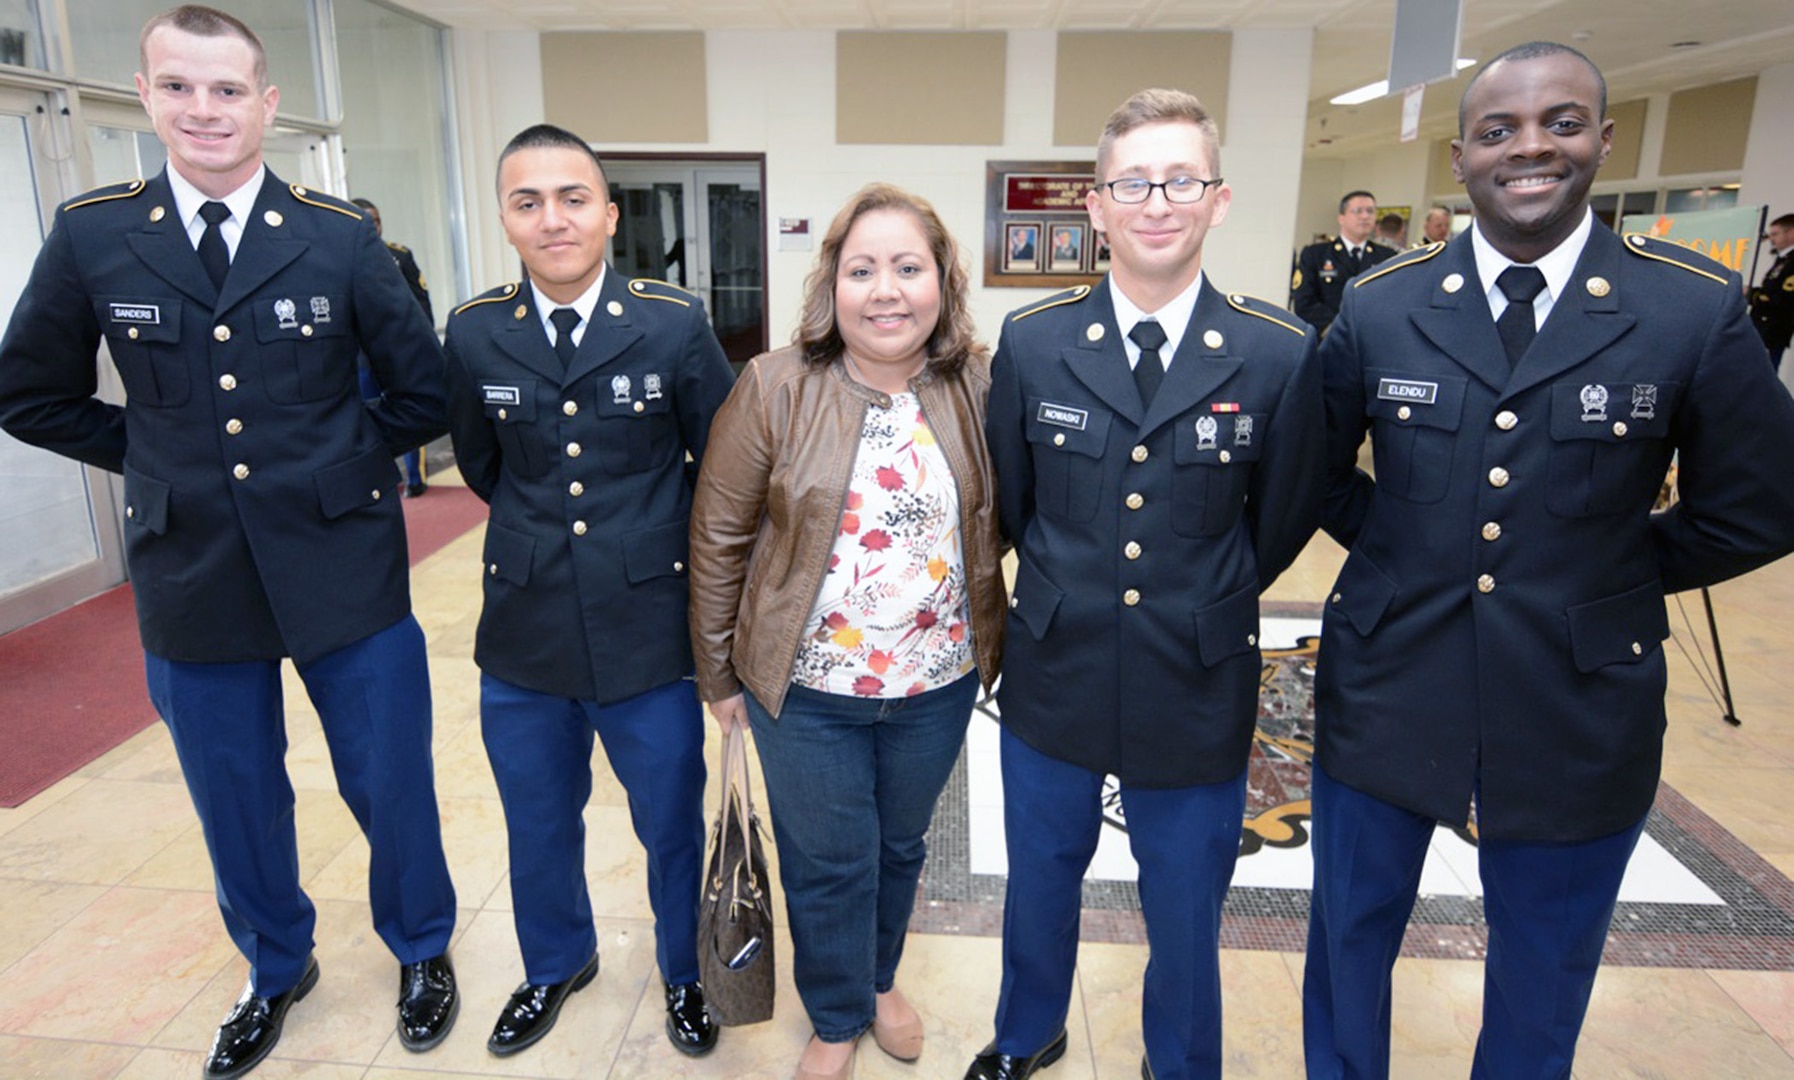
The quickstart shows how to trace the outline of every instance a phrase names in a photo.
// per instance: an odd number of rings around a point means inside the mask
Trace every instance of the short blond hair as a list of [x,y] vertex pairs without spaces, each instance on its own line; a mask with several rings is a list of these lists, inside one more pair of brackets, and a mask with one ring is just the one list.
[[1139,91],[1122,103],[1107,119],[1097,145],[1096,178],[1098,183],[1104,182],[1113,144],[1119,138],[1138,128],[1156,123],[1183,122],[1194,124],[1202,133],[1208,153],[1208,166],[1217,176],[1220,172],[1218,128],[1211,114],[1194,95],[1177,89],[1152,88]]

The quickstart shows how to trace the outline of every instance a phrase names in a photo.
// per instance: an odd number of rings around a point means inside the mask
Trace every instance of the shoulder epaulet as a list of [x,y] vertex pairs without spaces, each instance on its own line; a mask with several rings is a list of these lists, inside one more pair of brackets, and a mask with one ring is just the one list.
[[1726,282],[1726,269],[1723,265],[1684,246],[1670,241],[1640,233],[1625,234],[1625,247],[1631,253],[1650,259],[1667,263],[1722,284]]
[[1371,281],[1398,270],[1429,260],[1444,251],[1447,246],[1445,242],[1433,242],[1424,247],[1401,253],[1390,259],[1378,264],[1371,270],[1351,280],[1352,288],[1359,288]]
[[1091,292],[1091,285],[1080,285],[1047,298],[1031,306],[1019,310],[1010,316],[1010,321],[1015,322],[1048,309],[1081,300]]
[[1270,322],[1303,337],[1308,333],[1305,326],[1292,314],[1281,307],[1259,298],[1237,293],[1231,293],[1226,295],[1227,303],[1236,310]]
[[697,295],[679,286],[658,279],[644,278],[635,278],[630,281],[628,287],[630,293],[635,296],[680,304],[687,307],[691,306],[691,301],[684,297],[693,297]]
[[517,295],[520,287],[520,283],[514,282],[491,290],[464,303],[454,309],[451,314],[457,315],[471,308],[484,304],[509,300]]
[[364,215],[352,204],[327,194],[314,191],[297,183],[289,185],[289,189],[294,198],[305,204],[337,212],[360,221]]
[[405,245],[391,241],[384,241],[385,245],[391,250],[395,252],[408,253],[409,249]]
[[134,197],[143,191],[147,182],[139,178],[126,182],[118,183],[93,190],[68,203],[64,208],[65,212],[83,207],[113,200]]

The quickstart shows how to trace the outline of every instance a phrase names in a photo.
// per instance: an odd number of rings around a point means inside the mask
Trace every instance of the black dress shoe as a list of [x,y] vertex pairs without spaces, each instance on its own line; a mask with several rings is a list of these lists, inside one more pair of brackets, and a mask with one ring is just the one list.
[[434,1048],[445,1038],[457,1018],[460,1003],[453,966],[448,954],[435,958],[401,966],[397,1029],[401,1043],[408,1051],[421,1052]]
[[1063,1057],[1067,1048],[1067,1032],[1063,1030],[1041,1050],[1030,1056],[1019,1057],[998,1053],[994,1041],[977,1055],[965,1075],[964,1080],[1023,1080],[1052,1065]]
[[427,483],[419,483],[414,485],[407,484],[404,494],[404,498],[413,498],[422,496],[427,492],[428,488]]
[[707,1010],[701,983],[693,982],[677,986],[665,986],[666,1017],[665,1028],[668,1037],[674,1047],[688,1056],[701,1056],[714,1048],[717,1038],[717,1028]]
[[266,997],[256,994],[252,985],[247,985],[230,1013],[220,1026],[205,1061],[202,1076],[208,1080],[232,1080],[249,1072],[270,1054],[280,1039],[286,1014],[293,1003],[304,998],[318,982],[319,966],[314,958],[308,957],[304,973],[297,985],[281,994]]
[[599,972],[599,957],[595,952],[590,961],[572,979],[557,983],[541,985],[523,984],[514,992],[499,1018],[487,1043],[488,1050],[495,1055],[503,1056],[518,1052],[532,1045],[549,1033],[558,1018],[558,1014],[567,997],[588,985]]

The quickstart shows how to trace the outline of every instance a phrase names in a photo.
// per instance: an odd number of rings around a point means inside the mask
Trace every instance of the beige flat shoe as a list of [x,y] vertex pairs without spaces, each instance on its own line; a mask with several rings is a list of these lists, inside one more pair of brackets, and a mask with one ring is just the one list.
[[876,1018],[871,1030],[876,1044],[889,1056],[905,1062],[913,1062],[919,1058],[923,1050],[925,1038],[922,1021],[919,1015],[898,989],[894,988],[883,996],[894,1005],[899,1013],[907,1013],[907,1018],[888,1024],[880,1023]]
[[[820,1071],[806,1067],[801,1057],[793,1080],[849,1080],[852,1074],[854,1055],[857,1051],[857,1040],[850,1050],[847,1058],[838,1068],[825,1071]],[[812,1034],[811,1043],[821,1043],[818,1038]]]

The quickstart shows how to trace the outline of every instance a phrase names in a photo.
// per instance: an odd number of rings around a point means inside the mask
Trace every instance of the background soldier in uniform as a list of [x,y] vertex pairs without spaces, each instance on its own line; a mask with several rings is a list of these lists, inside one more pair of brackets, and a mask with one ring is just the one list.
[[[367,213],[395,261],[405,282],[421,306],[430,325],[434,328],[433,309],[421,269],[410,249],[383,237],[383,223],[378,207],[368,199],[356,198],[351,201]],[[427,489],[422,448],[413,448],[402,455],[406,479],[404,497],[411,498],[423,495]],[[364,399],[378,398],[381,391],[364,356],[358,362],[358,374]]]
[[[124,475],[126,544],[153,703],[169,728],[207,840],[226,928],[251,965],[248,987],[219,1031],[204,1067],[208,1078],[246,1073],[275,1047],[288,1009],[317,982],[313,906],[301,888],[281,693],[280,659],[291,656],[319,714],[342,794],[370,843],[370,896],[375,929],[402,964],[398,1034],[410,1050],[428,1049],[446,1036],[459,1005],[447,948],[457,912],[442,847],[431,765],[431,703],[423,635],[410,611],[405,528],[392,477],[392,457],[444,431],[440,346],[370,222],[349,204],[281,181],[262,166],[261,141],[278,108],[259,39],[234,17],[191,5],[154,17],[144,29],[138,92],[169,155],[163,174],[84,195],[61,207],[0,349],[0,422],[17,438]],[[96,350],[103,336],[128,392],[123,409],[96,399]],[[387,395],[365,407],[354,378],[357,351],[365,351]]]
[[1760,285],[1751,292],[1749,308],[1751,316],[1774,364],[1779,368],[1781,358],[1794,336],[1794,213],[1778,216],[1768,225],[1767,238],[1775,256]]
[[1393,256],[1397,250],[1371,239],[1377,221],[1375,196],[1365,191],[1353,191],[1342,197],[1339,206],[1337,239],[1318,241],[1302,249],[1291,285],[1291,306],[1296,314],[1324,333],[1338,313],[1341,297],[1347,281],[1356,274]]
[[1258,709],[1258,595],[1297,555],[1318,521],[1322,430],[1314,337],[1287,311],[1219,289],[1202,271],[1202,240],[1224,217],[1232,194],[1220,177],[1215,124],[1196,99],[1177,90],[1147,90],[1128,100],[1109,118],[1097,150],[1097,186],[1086,198],[1092,224],[1109,235],[1113,270],[1096,288],[1078,287],[1006,318],[994,362],[986,431],[998,478],[1001,526],[1020,558],[1006,634],[1001,747],[1009,876],[1003,930],[1003,975],[994,1042],[973,1061],[966,1080],[1021,1080],[1061,1057],[1078,940],[1081,878],[1099,842],[1104,774],[1119,776],[1151,949],[1144,989],[1144,1074],[1167,1080],[1221,1075],[1218,925],[1240,840],[1247,758]]
[[[1388,1075],[1392,972],[1435,824],[1462,825],[1473,802],[1489,940],[1475,1077],[1567,1077],[1621,880],[1658,788],[1665,717],[1665,593],[1716,583],[1781,556],[1794,545],[1794,401],[1775,383],[1745,314],[1739,276],[1686,248],[1601,228],[1588,208],[1588,191],[1612,144],[1603,78],[1585,56],[1559,44],[1536,43],[1511,49],[1481,68],[1465,91],[1452,163],[1476,211],[1474,226],[1447,245],[1413,252],[1354,281],[1321,352],[1326,381],[1329,483],[1324,527],[1350,552],[1326,609],[1317,680],[1318,745],[1312,797],[1316,873],[1304,991],[1305,1049],[1311,1079]],[[1679,454],[1680,501],[1665,513],[1650,513],[1673,456]],[[1367,429],[1375,452],[1375,479],[1354,467]]]
[[501,154],[498,177],[501,223],[528,271],[527,281],[487,292],[452,313],[447,338],[451,424],[459,467],[469,486],[492,506],[485,541],[485,598],[477,638],[483,736],[505,808],[515,920],[527,976],[494,1025],[488,1048],[500,1056],[522,1050],[549,1033],[567,996],[590,982],[598,972],[597,938],[585,878],[583,812],[591,792],[594,732],[629,798],[633,826],[648,855],[648,879],[670,1041],[687,1055],[708,1052],[717,1037],[698,982],[696,931],[703,849],[704,725],[695,687],[687,615],[688,522],[695,476],[714,413],[731,389],[732,372],[695,296],[662,282],[614,278],[603,259],[618,217],[598,157],[575,134],[542,124],[517,135]]

